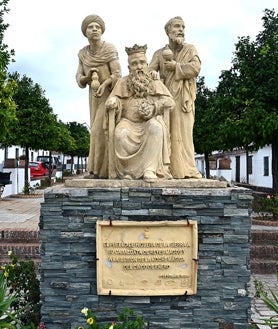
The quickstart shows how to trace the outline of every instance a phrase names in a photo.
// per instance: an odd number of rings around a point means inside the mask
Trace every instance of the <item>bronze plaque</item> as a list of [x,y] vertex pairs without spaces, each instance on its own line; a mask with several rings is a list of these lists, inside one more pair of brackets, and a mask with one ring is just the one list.
[[136,222],[138,221],[97,221],[97,286],[98,294],[104,295],[148,296],[171,295],[196,294],[197,286],[197,252],[198,246],[197,221],[161,221],[155,222],[149,221]]

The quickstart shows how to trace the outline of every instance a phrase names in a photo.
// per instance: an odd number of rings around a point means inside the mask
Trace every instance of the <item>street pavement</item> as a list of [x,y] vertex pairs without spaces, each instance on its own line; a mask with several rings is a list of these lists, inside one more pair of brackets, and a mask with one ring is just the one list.
[[[39,220],[41,203],[44,202],[44,190],[37,190],[37,194],[35,196],[27,197],[18,197],[14,196],[12,197],[0,198],[0,230],[3,231],[7,229],[35,230],[39,230]],[[252,321],[257,323],[258,322],[262,323],[261,319],[265,317],[267,318],[275,314],[269,310],[261,300],[261,299],[255,297],[255,288],[254,281],[257,280],[263,283],[266,290],[272,289],[271,290],[278,294],[278,281],[275,274],[252,274],[250,282],[250,295],[252,299],[251,316]],[[255,225],[257,226],[252,226],[252,229],[260,229],[273,230],[278,229],[278,226],[274,227],[268,226],[263,227]],[[270,328],[267,326],[259,325],[259,329],[265,329]]]
[[25,198],[8,197],[0,199],[0,227],[1,231],[8,229],[38,230],[39,228],[38,224],[39,220],[40,212],[40,206],[43,201],[43,193],[35,197]]

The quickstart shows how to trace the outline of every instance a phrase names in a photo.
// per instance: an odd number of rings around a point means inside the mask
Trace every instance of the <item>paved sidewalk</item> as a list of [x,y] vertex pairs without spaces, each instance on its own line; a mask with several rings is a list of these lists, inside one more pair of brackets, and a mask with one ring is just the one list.
[[[254,281],[257,280],[263,283],[264,284],[264,288],[268,293],[268,297],[272,298],[273,299],[271,294],[270,289],[278,295],[278,282],[277,278],[275,274],[253,274],[251,277],[251,294],[252,299],[251,318],[253,322],[258,323],[263,323],[262,318],[269,318],[272,316],[276,316],[276,320],[278,315],[273,312],[274,311],[269,310],[262,300],[259,298],[255,297],[255,286]],[[269,329],[269,326],[266,326],[261,324],[257,326],[261,329]]]
[[39,228],[40,205],[44,201],[43,194],[39,195],[35,195],[37,197],[23,198],[8,197],[0,199],[0,229],[15,229],[34,230],[38,230]]
[[[11,229],[38,230],[39,228],[40,205],[44,200],[43,194],[42,194],[35,197],[25,198],[8,197],[0,199],[0,230]],[[257,280],[262,282],[267,290],[271,289],[278,294],[278,282],[275,274],[253,274],[251,278],[250,286],[251,284],[250,295],[252,299],[251,317],[254,322],[263,322],[259,319],[270,316],[274,313],[271,313],[260,299],[255,297],[255,290],[254,281]],[[278,226],[274,227],[270,226],[265,226],[264,229],[269,230],[274,230],[278,229]],[[251,229],[262,229],[262,226],[253,225]],[[270,328],[260,324],[259,329],[265,329]]]

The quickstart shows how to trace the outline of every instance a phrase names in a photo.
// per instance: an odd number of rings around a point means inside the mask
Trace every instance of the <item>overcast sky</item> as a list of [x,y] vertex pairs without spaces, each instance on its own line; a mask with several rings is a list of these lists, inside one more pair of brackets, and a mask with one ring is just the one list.
[[202,67],[200,75],[205,77],[205,83],[210,88],[216,88],[221,71],[229,68],[238,37],[249,36],[253,40],[262,28],[262,19],[265,8],[274,9],[277,13],[277,0],[195,0],[191,1],[183,0],[142,0],[138,1],[112,0],[82,0],[78,1],[70,0],[10,0],[8,7],[10,11],[5,17],[5,22],[11,25],[6,29],[4,41],[10,48],[15,50],[15,63],[10,65],[9,72],[18,71],[21,76],[26,75],[43,88],[53,110],[63,122],[76,121],[80,123],[89,122],[88,89],[80,89],[75,80],[75,75],[78,63],[77,51],[89,43],[81,31],[81,23],[84,17],[90,14],[96,14],[102,17],[106,25],[106,29],[102,39],[115,45],[118,50],[123,75],[128,74],[127,63],[127,57],[124,48],[136,44],[148,44],[147,55],[149,62],[155,50],[164,46],[168,41],[164,28],[165,23],[174,16],[182,16],[186,26],[185,34],[186,42],[195,44],[202,62]]

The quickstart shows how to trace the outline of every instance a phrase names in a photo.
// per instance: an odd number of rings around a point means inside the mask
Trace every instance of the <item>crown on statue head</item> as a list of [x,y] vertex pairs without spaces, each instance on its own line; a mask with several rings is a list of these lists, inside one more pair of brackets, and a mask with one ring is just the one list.
[[140,46],[136,44],[132,47],[125,47],[125,52],[126,50],[127,55],[131,55],[131,54],[143,52],[145,54],[147,49],[147,45]]

